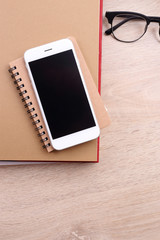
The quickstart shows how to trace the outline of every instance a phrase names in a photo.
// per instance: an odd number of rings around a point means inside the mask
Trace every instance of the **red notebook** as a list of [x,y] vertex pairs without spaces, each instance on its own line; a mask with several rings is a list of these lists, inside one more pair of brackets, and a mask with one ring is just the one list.
[[[90,79],[93,76],[94,83],[88,80],[89,84],[88,91],[90,87],[91,98],[94,99],[94,109],[98,110],[97,116],[100,127],[106,126],[109,122],[109,118],[101,99],[96,92],[96,86],[100,92],[101,68],[101,53],[102,31],[102,1],[90,1],[79,1],[75,6],[75,1],[72,1],[71,6],[66,6],[64,14],[66,14],[65,18],[65,22],[63,22],[64,29],[63,34],[60,30],[59,18],[57,14],[58,12],[64,13],[61,8],[61,4],[56,2],[54,10],[55,14],[54,19],[54,29],[56,33],[54,32],[52,39],[48,36],[47,41],[40,44],[41,41],[35,41],[34,44],[26,40],[23,52],[29,48],[66,37],[66,35],[73,35],[76,39],[81,50],[80,53],[80,60],[82,57],[82,63],[84,70],[89,77],[86,79]],[[13,101],[17,108],[11,108],[6,110],[10,110],[10,114],[17,120],[13,124],[18,127],[12,128],[11,140],[14,144],[11,145],[11,149],[7,153],[6,137],[3,142],[3,149],[0,160],[19,161],[17,162],[26,161],[32,162],[43,161],[74,161],[93,162],[97,162],[99,158],[99,140],[91,141],[63,151],[53,151],[49,153],[41,147],[38,138],[28,117],[18,102],[18,97],[15,97]],[[12,69],[14,75],[14,65],[19,64],[20,59],[10,62],[10,66]],[[10,79],[7,79],[10,93],[11,92],[18,95],[12,86],[11,90],[10,83],[11,85]],[[77,14],[78,22],[71,21]],[[31,11],[30,21],[33,20],[34,15]],[[17,144],[14,139],[20,140],[18,149]],[[31,9],[34,8],[35,3],[31,2]],[[34,31],[30,22],[31,32],[33,35]],[[42,32],[38,33],[37,40],[39,40],[38,36],[42,36]],[[20,69],[18,74],[22,75],[22,70]],[[92,6],[89,11],[86,11],[87,8],[89,10],[89,6]],[[19,118],[15,118],[15,115],[20,117]],[[85,4],[86,8],[84,11],[84,5]],[[30,89],[29,85],[26,89]],[[66,5],[65,0],[63,5]],[[49,15],[48,20],[51,20]],[[47,34],[50,35],[50,34],[47,30]],[[15,75],[15,80],[17,80]],[[23,9],[24,13],[25,9]]]

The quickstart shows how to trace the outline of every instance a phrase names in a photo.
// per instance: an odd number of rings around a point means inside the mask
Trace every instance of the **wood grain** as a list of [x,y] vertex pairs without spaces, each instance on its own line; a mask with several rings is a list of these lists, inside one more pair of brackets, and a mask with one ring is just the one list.
[[[144,37],[136,43],[127,44],[116,41],[110,36],[103,36],[102,81],[102,96],[108,108],[112,123],[109,127],[102,131],[100,151],[100,164],[86,164],[74,163],[70,164],[58,163],[53,164],[4,167],[0,167],[0,240],[103,240],[160,240],[160,136],[159,132],[160,126],[160,110],[159,106],[160,100],[160,42],[158,34],[159,26],[152,23]],[[124,10],[137,11],[149,15],[160,16],[160,4],[158,0],[113,1],[104,0],[104,10]],[[109,26],[104,18],[103,25],[103,32]]]

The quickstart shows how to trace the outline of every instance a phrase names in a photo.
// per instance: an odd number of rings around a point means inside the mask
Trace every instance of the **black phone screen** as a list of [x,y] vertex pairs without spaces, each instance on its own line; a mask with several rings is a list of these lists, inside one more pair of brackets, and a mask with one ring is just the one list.
[[72,50],[68,50],[63,52],[36,60],[29,62],[29,64],[31,71],[37,90],[51,133],[53,139],[61,137],[95,126],[95,122],[89,104],[78,69]]

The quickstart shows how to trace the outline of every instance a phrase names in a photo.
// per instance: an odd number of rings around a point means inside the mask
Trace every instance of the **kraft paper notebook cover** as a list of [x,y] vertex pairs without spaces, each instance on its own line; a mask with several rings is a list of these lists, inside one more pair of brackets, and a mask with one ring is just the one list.
[[[99,68],[99,48],[100,44],[99,37],[99,23],[100,13],[102,9],[98,0],[94,1],[89,0],[85,1],[79,1],[52,1],[46,1],[44,6],[44,1],[39,1],[38,5],[33,1],[24,2],[14,1],[14,4],[9,1],[5,1],[3,4],[3,9],[7,9],[9,16],[7,21],[4,21],[4,17],[2,13],[0,17],[3,24],[2,44],[3,48],[1,50],[2,55],[1,60],[1,70],[3,76],[1,82],[1,121],[1,132],[3,137],[0,141],[1,147],[1,151],[0,160],[7,160],[30,161],[87,161],[96,162],[98,154],[97,141],[93,141],[59,152],[47,153],[45,149],[42,149],[36,135],[30,120],[29,120],[26,112],[24,111],[23,106],[15,89],[12,82],[8,80],[8,74],[3,72],[6,71],[5,67],[10,60],[23,55],[25,50],[42,44],[64,38],[69,35],[75,36],[86,60],[96,85],[98,86]],[[13,11],[12,7],[16,8],[16,13]]]

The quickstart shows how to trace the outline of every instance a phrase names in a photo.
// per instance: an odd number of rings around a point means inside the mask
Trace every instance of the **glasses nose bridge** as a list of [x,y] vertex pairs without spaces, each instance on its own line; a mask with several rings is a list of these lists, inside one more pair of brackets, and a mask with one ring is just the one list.
[[150,16],[148,18],[149,22],[153,22],[160,23],[160,17],[156,17]]
[[148,20],[147,23],[148,21],[147,26],[147,27],[145,31],[147,31],[148,26],[151,22],[158,23],[159,27],[159,37],[160,35],[160,17],[148,17],[149,22]]

